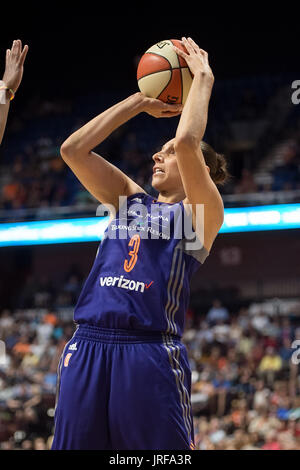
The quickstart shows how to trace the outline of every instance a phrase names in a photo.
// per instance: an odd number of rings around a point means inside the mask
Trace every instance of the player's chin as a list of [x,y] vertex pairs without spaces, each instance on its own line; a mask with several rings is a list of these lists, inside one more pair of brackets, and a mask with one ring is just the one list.
[[165,175],[155,175],[155,173],[152,177],[152,187],[158,191],[160,191],[164,189],[166,185],[166,182],[164,177],[163,176]]

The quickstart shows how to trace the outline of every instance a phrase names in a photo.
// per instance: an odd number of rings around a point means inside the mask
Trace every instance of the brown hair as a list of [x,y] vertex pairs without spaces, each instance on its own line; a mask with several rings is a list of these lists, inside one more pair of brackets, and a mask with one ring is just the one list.
[[201,141],[201,148],[205,161],[207,165],[210,169],[210,175],[212,179],[216,185],[223,185],[232,177],[229,173],[227,167],[227,162],[224,155],[217,153],[210,145],[203,141]]

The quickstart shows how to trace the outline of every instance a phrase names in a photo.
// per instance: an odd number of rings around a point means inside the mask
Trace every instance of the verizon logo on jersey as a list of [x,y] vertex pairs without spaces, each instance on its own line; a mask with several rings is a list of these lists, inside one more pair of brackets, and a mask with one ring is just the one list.
[[100,277],[100,286],[104,287],[105,286],[111,286],[120,288],[132,291],[135,291],[144,292],[145,289],[149,289],[149,287],[153,284],[153,280],[149,283],[148,284],[141,281],[136,281],[124,278],[123,274],[119,277],[111,277],[113,276]]

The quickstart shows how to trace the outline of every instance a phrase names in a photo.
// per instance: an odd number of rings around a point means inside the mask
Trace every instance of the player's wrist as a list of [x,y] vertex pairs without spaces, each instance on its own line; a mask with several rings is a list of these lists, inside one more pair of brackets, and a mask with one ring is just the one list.
[[147,100],[146,96],[141,93],[142,92],[137,92],[130,96],[130,105],[135,115],[136,115],[142,112],[146,111],[146,100]]
[[194,74],[194,78],[199,79],[197,80],[201,82],[201,86],[206,85],[204,86],[211,87],[212,87],[214,83],[214,76],[212,72],[208,70],[207,70],[197,69]]
[[0,104],[5,104],[13,99],[15,95],[15,93],[7,82],[5,82],[2,80],[0,80]]
[[135,103],[141,113],[142,112],[145,110],[146,97],[143,93],[139,92],[137,92],[133,95],[135,102]]

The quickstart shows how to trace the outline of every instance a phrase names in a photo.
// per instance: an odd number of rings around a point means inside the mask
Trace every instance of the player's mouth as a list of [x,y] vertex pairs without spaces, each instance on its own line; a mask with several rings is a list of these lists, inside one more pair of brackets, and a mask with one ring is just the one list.
[[153,168],[153,175],[164,174],[165,174],[164,170],[162,170],[162,168],[158,166],[155,165]]

